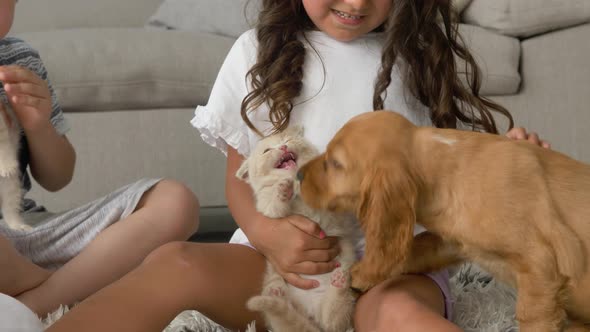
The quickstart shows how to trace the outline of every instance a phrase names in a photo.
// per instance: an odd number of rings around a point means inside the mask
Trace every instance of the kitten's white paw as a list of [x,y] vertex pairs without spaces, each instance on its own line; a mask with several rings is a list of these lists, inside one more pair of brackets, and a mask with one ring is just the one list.
[[3,177],[7,177],[15,175],[17,175],[19,171],[18,166],[18,161],[14,159],[9,159],[11,160],[0,160],[0,176]]
[[343,269],[339,268],[333,271],[331,275],[331,285],[334,287],[342,289],[343,288],[348,288],[350,285],[350,278],[349,274],[344,271]]
[[291,200],[293,196],[294,192],[294,183],[292,179],[288,179],[283,181],[279,183],[279,196],[281,201],[283,202],[287,202]]
[[33,229],[33,227],[23,223],[17,223],[11,222],[9,223],[7,222],[8,227],[13,230],[20,231],[29,231]]
[[255,321],[252,321],[250,324],[249,323],[245,332],[256,332],[256,326]]
[[269,296],[259,295],[253,297],[248,300],[246,304],[248,309],[252,310],[253,311],[264,311],[268,309],[271,305],[272,301],[270,299],[273,297]]

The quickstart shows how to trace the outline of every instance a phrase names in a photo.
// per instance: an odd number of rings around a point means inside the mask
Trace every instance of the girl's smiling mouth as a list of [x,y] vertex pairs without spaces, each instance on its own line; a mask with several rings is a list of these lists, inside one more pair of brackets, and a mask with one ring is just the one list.
[[332,8],[332,12],[338,21],[339,22],[346,25],[356,25],[360,24],[363,20],[364,16],[362,15],[354,15],[341,11]]

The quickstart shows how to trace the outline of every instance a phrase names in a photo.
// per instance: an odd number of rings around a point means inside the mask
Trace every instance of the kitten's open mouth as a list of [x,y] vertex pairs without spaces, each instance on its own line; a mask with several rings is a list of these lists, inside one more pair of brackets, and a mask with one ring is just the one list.
[[275,166],[275,168],[282,169],[287,169],[287,170],[296,168],[297,166],[297,158],[296,154],[292,152],[286,151],[277,162]]

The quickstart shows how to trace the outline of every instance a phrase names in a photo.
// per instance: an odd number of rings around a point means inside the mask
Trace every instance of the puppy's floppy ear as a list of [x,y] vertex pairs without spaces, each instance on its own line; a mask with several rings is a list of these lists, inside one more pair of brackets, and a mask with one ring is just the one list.
[[372,174],[368,174],[361,185],[361,203],[359,207],[358,216],[365,234],[366,246],[363,269],[367,270],[360,273],[373,283],[382,281],[401,272],[407,259],[411,252],[413,237],[414,225],[416,221],[415,208],[417,197],[417,184],[400,161],[396,167],[387,167],[373,170]]
[[239,168],[236,172],[236,177],[244,181],[248,182],[248,177],[249,161],[249,157],[242,162],[242,163]]

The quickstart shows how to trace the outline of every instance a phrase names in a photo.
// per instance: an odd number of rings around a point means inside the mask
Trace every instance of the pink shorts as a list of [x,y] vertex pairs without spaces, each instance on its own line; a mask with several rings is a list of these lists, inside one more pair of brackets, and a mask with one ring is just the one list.
[[450,289],[449,278],[450,280],[448,269],[443,270],[426,274],[425,275],[433,280],[437,285],[441,291],[445,302],[445,318],[448,320],[452,320],[453,308],[453,303],[454,301]]

